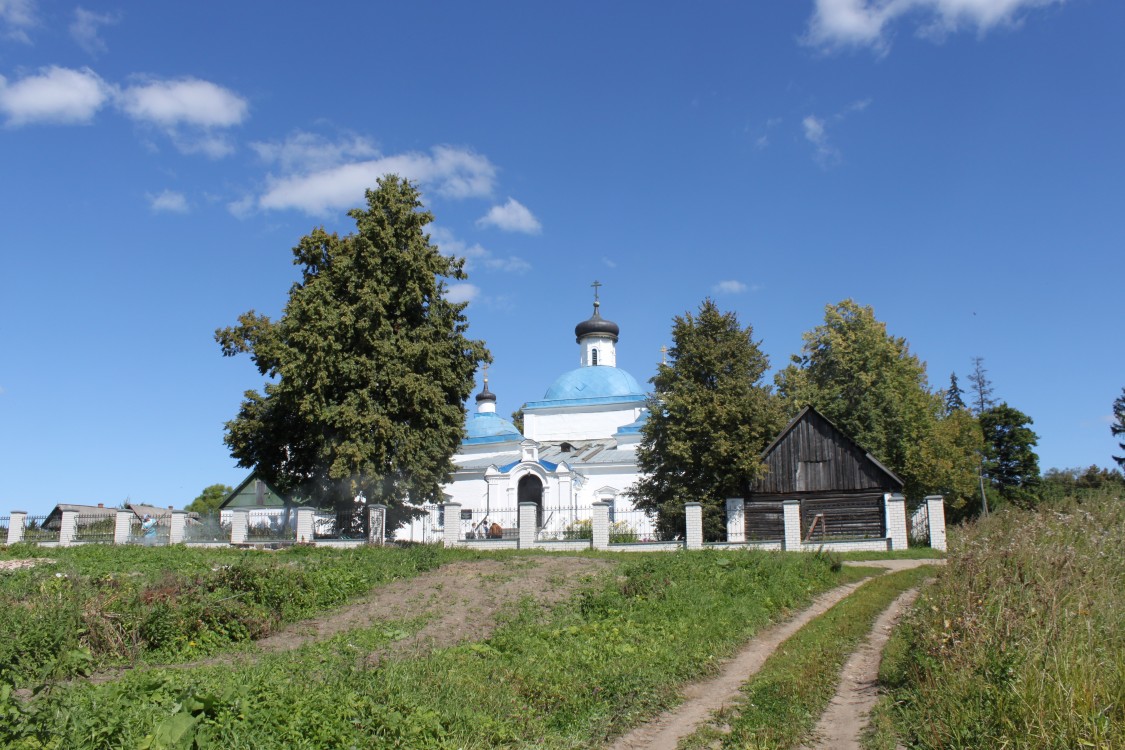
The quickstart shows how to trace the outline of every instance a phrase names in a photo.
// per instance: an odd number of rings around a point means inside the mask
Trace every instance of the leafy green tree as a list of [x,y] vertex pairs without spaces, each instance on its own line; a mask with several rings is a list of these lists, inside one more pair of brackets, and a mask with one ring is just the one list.
[[393,527],[411,515],[403,501],[440,502],[442,484],[453,469],[451,457],[463,437],[464,401],[472,391],[477,364],[490,358],[482,342],[466,338],[465,304],[448,301],[446,279],[464,279],[463,259],[442,255],[423,228],[434,218],[420,203],[418,190],[407,181],[390,175],[366,192],[366,208],[351,210],[357,231],[344,237],[317,227],[293,248],[294,264],[302,268],[301,280],[293,285],[281,319],[274,321],[251,310],[239,317],[238,325],[215,332],[225,357],[248,352],[261,374],[269,379],[262,392],[248,391],[237,416],[226,425],[225,441],[240,466],[253,467],[281,492],[342,511],[352,507],[355,495],[389,506],[388,524]]
[[516,410],[511,413],[511,421],[516,428],[522,435],[524,427],[524,409],[526,406],[526,402]]
[[[1122,394],[1113,402],[1113,408],[1115,421],[1111,425],[1111,434],[1116,437],[1125,434],[1125,388],[1122,388]],[[1121,456],[1112,456],[1118,465],[1125,468],[1125,455]],[[1125,451],[1125,442],[1119,442],[1119,448]]]
[[888,335],[885,324],[875,318],[873,309],[848,299],[825,308],[825,322],[804,335],[803,352],[774,378],[790,415],[811,404],[905,480],[905,493],[914,499],[934,490],[939,471],[928,463],[923,451],[926,440],[932,439],[944,406],[939,396],[930,392],[924,364],[911,352],[905,339]]
[[983,365],[983,357],[977,356],[972,359],[973,371],[969,376],[969,380],[973,395],[973,413],[979,415],[986,410],[995,406],[996,402],[992,395],[994,390],[991,382],[987,376],[987,371]]
[[947,415],[966,408],[962,395],[963,391],[959,386],[957,377],[955,372],[950,374],[950,385],[948,389],[945,393],[945,410]]
[[208,514],[217,511],[220,505],[233,490],[231,487],[223,484],[214,484],[205,488],[191,503],[186,506],[185,510],[202,514]]
[[949,521],[954,522],[976,515],[980,510],[978,475],[983,438],[979,422],[967,409],[962,408],[936,418],[930,424],[926,435],[910,454],[908,468],[904,473],[913,476],[925,494],[940,494],[945,498]]
[[745,495],[763,470],[759,455],[783,424],[783,415],[769,385],[761,382],[770,362],[753,338],[752,326],[742,327],[734,313],[720,311],[712,299],[704,299],[696,316],[689,312],[674,318],[672,330],[673,345],[653,380],[654,392],[649,402],[650,415],[642,429],[642,441],[636,454],[642,477],[633,488],[636,506],[657,512],[659,528],[668,535],[682,534],[685,502],[702,502],[705,539],[722,539],[725,532],[725,498]]
[[992,488],[1002,499],[1022,507],[1034,505],[1037,499],[1036,493],[1040,478],[1037,454],[1033,451],[1039,437],[1029,428],[1033,422],[1030,417],[1004,402],[981,413],[979,418],[984,438],[984,471],[986,479]]

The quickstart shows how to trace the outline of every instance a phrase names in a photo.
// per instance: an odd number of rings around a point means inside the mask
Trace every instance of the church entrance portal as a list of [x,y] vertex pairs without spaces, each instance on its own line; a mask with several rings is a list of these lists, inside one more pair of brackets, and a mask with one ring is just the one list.
[[517,499],[519,503],[531,502],[536,503],[537,507],[536,514],[536,524],[537,528],[541,527],[543,522],[543,485],[541,480],[536,476],[532,474],[528,474],[519,480],[517,488]]

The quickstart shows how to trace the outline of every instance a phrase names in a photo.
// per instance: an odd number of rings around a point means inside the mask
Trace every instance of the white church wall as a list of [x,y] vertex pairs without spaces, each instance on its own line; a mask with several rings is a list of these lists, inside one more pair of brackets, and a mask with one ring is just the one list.
[[638,418],[644,403],[626,404],[616,404],[594,405],[524,411],[524,433],[526,437],[542,442],[555,441],[604,439],[612,435],[623,426],[631,424]]

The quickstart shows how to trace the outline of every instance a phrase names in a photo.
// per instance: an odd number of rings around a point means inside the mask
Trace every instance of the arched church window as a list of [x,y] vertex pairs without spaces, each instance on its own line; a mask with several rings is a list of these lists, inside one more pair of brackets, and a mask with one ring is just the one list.
[[598,365],[598,351],[595,347],[591,351],[591,363],[594,367]]

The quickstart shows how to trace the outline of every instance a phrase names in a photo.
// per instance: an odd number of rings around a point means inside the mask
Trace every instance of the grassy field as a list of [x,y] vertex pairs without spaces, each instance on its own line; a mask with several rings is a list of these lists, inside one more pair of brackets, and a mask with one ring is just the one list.
[[[174,669],[138,669],[111,683],[95,685],[79,680],[47,687],[25,703],[0,686],[0,745],[23,748],[174,748],[407,747],[412,748],[589,747],[677,701],[677,687],[684,681],[706,675],[767,622],[807,603],[815,594],[865,574],[820,554],[784,555],[749,552],[622,555],[612,569],[593,578],[572,599],[548,611],[529,605],[515,608],[489,639],[374,663],[363,656],[416,630],[418,622],[379,623],[283,654],[264,655],[243,665]],[[387,561],[404,569],[418,562],[406,549],[403,562]]]
[[897,741],[914,748],[1125,748],[1125,502],[1107,493],[1049,504],[1035,512],[1008,510],[969,526],[955,536],[947,564],[935,586],[927,588],[887,646],[880,678],[892,693],[877,710],[869,748],[894,748]]
[[0,574],[0,682],[18,687],[85,674],[100,667],[151,660],[170,662],[194,659],[266,635],[279,626],[338,605],[387,581],[414,576],[450,560],[476,556],[470,552],[420,546],[399,550],[376,548],[333,550],[296,547],[278,553],[221,549],[92,545],[67,548],[40,549],[28,544],[4,548],[3,558],[47,557],[54,562]]

